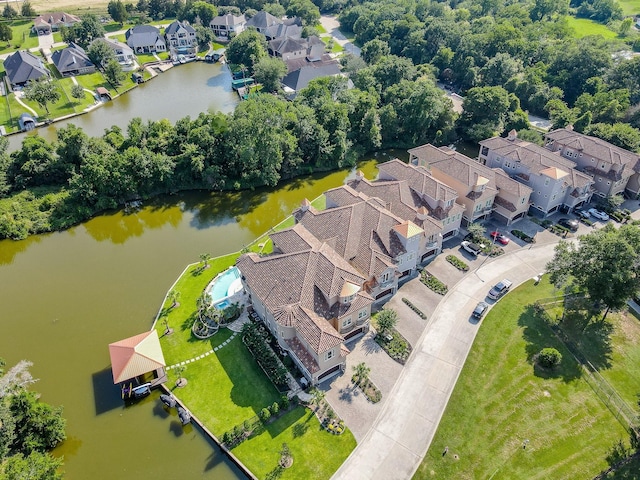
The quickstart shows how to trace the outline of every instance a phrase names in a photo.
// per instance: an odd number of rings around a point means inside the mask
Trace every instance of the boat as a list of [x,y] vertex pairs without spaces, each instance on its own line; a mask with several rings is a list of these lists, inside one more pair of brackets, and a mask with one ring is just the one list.
[[176,406],[177,402],[175,398],[171,395],[162,394],[161,396],[160,394],[160,399],[164,405],[170,408],[172,408]]
[[134,387],[131,381],[129,384],[123,384],[122,387],[122,392],[121,392],[123,400],[130,399],[137,399],[142,398],[148,396],[151,392],[151,383],[147,383],[140,385]]
[[189,412],[181,406],[178,405],[178,417],[179,417],[182,424],[182,425],[186,425],[190,423],[191,421],[191,416]]

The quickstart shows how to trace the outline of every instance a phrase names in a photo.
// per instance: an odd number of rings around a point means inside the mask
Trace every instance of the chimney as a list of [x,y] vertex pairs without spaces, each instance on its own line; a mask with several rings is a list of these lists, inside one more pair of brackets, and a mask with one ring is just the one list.
[[514,129],[513,129],[509,131],[507,139],[510,141],[514,141],[517,137],[517,131]]
[[311,204],[307,198],[305,198],[301,203],[301,211],[305,212],[308,211]]
[[429,213],[427,209],[423,206],[417,210],[416,218],[422,221],[423,221],[427,219]]
[[356,181],[358,181],[358,182],[364,179],[364,174],[361,169],[356,172]]
[[572,124],[569,124],[564,128],[569,131],[573,131],[574,129],[574,128]]

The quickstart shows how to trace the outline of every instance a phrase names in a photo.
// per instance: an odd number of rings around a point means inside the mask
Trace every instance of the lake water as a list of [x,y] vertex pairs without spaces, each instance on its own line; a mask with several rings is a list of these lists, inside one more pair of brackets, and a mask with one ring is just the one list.
[[[32,373],[41,380],[34,386],[48,403],[64,406],[68,439],[55,452],[65,456],[65,468],[68,479],[161,478],[199,478],[227,480],[244,477],[230,461],[191,426],[183,429],[175,417],[168,417],[161,407],[156,393],[134,406],[124,408],[118,387],[113,385],[107,344],[148,330],[166,292],[188,263],[197,262],[202,252],[217,256],[238,250],[290,214],[304,198],[313,199],[326,190],[340,185],[351,172],[340,171],[295,179],[276,188],[232,193],[188,192],[158,199],[134,214],[127,215],[120,211],[107,213],[65,232],[30,237],[23,241],[0,241],[0,355],[11,365],[24,358],[33,361]],[[369,179],[375,175],[376,158],[359,164]],[[192,65],[185,68],[212,68],[208,65]],[[386,153],[378,156],[381,161],[389,158]],[[402,151],[393,154],[406,157]]]
[[[37,129],[33,134],[38,134],[51,141],[56,138],[56,130],[70,123],[82,128],[90,136],[101,136],[105,129],[115,124],[125,130],[131,118],[140,117],[145,121],[168,118],[172,123],[190,114],[194,119],[202,111],[213,111],[232,112],[239,101],[237,94],[231,90],[231,76],[228,66],[217,63],[194,62],[174,67],[123,95],[86,114],[53,124],[49,127]],[[8,137],[10,151],[19,149],[25,134],[17,134]]]

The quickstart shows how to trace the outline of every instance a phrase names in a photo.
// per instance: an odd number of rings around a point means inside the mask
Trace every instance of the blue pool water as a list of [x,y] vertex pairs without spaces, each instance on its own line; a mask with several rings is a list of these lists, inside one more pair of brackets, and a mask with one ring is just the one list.
[[235,292],[229,292],[230,287],[234,282],[240,278],[240,271],[235,267],[231,267],[220,275],[215,281],[212,286],[209,293],[214,303],[224,299]]
[[222,310],[228,307],[230,304],[228,300],[225,300],[216,305],[216,307],[221,310]]

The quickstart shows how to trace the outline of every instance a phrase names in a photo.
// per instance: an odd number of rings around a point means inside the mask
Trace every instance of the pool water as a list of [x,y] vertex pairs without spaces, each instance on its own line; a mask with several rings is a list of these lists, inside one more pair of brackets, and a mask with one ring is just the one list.
[[209,294],[214,304],[224,299],[240,290],[242,287],[240,277],[240,271],[235,267],[231,267],[216,278],[209,292]]

